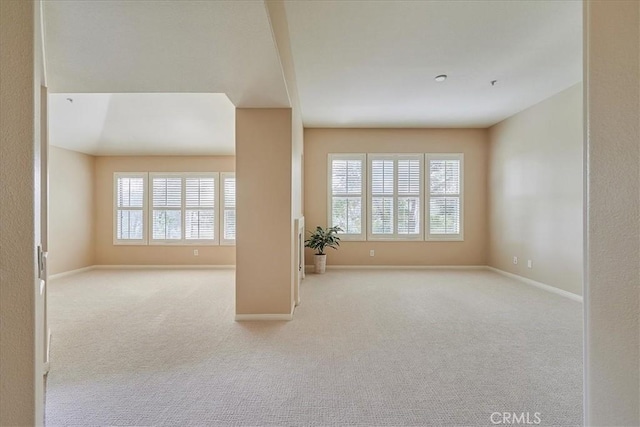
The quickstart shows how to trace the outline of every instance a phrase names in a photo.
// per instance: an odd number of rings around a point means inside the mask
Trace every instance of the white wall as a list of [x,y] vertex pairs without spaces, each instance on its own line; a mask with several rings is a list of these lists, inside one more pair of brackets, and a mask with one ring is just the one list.
[[[489,173],[488,189],[489,193],[489,265],[499,269],[535,280],[582,296],[583,244],[583,149],[582,84],[578,84],[501,122],[490,128]],[[518,257],[518,265],[513,264],[513,256]],[[527,260],[532,260],[532,268],[528,268]]]

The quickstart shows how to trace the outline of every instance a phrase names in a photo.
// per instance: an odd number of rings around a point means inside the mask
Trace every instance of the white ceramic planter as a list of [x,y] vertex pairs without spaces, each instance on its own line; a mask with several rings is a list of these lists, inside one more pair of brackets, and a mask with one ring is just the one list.
[[322,255],[316,255],[318,254],[314,255],[314,271],[316,274],[320,274],[325,273],[326,269],[326,254]]

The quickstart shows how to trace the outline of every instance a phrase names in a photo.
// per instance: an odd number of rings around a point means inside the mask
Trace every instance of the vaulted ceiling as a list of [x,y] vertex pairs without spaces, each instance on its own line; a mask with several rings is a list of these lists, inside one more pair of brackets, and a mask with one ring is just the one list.
[[[582,2],[572,1],[473,1],[285,1],[285,7],[302,116],[305,127],[488,127],[582,80]],[[46,71],[51,97],[51,144],[96,154],[227,154],[234,143],[232,107],[287,107],[291,104],[265,1],[120,1],[55,1],[44,2],[44,25]],[[440,84],[433,79],[438,74],[448,74],[448,79]]]

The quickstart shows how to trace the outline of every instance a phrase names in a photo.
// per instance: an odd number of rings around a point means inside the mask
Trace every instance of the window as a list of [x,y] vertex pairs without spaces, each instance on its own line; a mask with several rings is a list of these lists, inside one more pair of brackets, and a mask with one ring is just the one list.
[[328,212],[329,226],[339,226],[344,230],[340,237],[345,240],[463,240],[464,208],[463,191],[463,173],[464,169],[463,154],[329,154],[328,171]]
[[177,176],[173,177],[167,176],[156,176],[152,175],[151,181],[152,189],[152,213],[151,222],[152,226],[151,241],[157,241],[182,240],[182,178]]
[[184,178],[185,188],[185,238],[188,240],[215,240],[215,221],[216,217],[215,212],[216,177],[211,175],[203,176],[187,176]]
[[205,243],[213,244],[217,243],[215,207],[217,174],[207,174],[175,173],[163,174],[151,173],[150,177],[151,185],[151,243]]
[[231,244],[235,243],[236,235],[236,188],[235,173],[221,173],[222,187],[222,223],[223,227],[221,244]]
[[114,244],[154,245],[173,244],[183,245],[194,244],[206,245],[235,244],[236,225],[235,214],[235,173],[203,173],[124,173],[116,172],[114,176]]
[[463,234],[463,154],[427,154],[428,172],[428,182],[427,186],[429,193],[427,211],[429,215],[429,226],[428,239],[433,240],[463,240]]
[[146,244],[145,222],[146,200],[146,173],[116,173],[114,176],[114,205],[115,209],[114,216],[114,243],[125,244]]
[[328,211],[329,227],[338,226],[343,230],[340,234],[341,239],[348,240],[365,240],[364,213],[364,199],[365,179],[364,174],[365,154],[329,154]]
[[423,239],[423,234],[421,224],[421,208],[423,196],[422,184],[423,180],[422,176],[423,154],[369,154],[368,159],[369,179],[369,218],[368,237],[372,240],[406,240]]

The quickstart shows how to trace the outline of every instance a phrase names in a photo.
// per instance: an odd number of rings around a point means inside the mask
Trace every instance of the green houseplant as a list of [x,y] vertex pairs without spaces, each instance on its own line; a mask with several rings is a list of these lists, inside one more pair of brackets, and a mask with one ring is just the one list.
[[314,232],[310,232],[310,238],[305,241],[305,247],[308,247],[316,251],[314,258],[314,272],[318,274],[324,273],[326,268],[326,259],[325,248],[337,249],[340,244],[340,239],[337,233],[343,230],[338,226],[335,226],[330,228],[324,229],[320,226],[317,226]]

